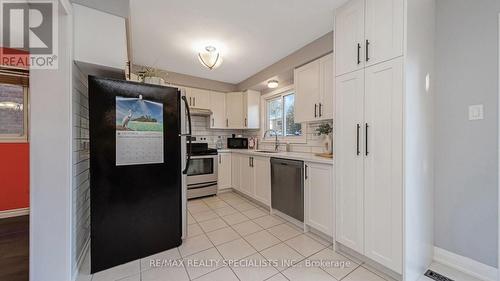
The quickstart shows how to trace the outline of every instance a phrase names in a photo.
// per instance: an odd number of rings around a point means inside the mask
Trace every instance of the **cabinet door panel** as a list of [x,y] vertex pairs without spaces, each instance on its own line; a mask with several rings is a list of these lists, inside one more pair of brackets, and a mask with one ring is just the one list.
[[335,55],[331,54],[324,57],[320,60],[321,78],[320,104],[319,115],[319,120],[333,119],[334,109],[334,83],[335,79],[334,70],[334,56]]
[[363,134],[361,127],[363,122],[364,90],[364,71],[360,70],[336,78],[336,105],[335,132],[335,146],[336,202],[336,240],[342,244],[360,253],[363,253],[364,245],[364,239],[363,235],[364,229],[363,195],[363,169],[362,142]]
[[364,0],[352,0],[336,10],[335,21],[335,42],[336,70],[336,75],[341,75],[360,69],[364,67],[364,39],[365,5]]
[[366,68],[365,119],[368,128],[364,127],[367,132],[367,155],[365,155],[365,236],[365,255],[398,273],[402,273],[402,219],[403,185],[402,172],[403,160],[402,156],[403,146],[403,72],[402,59],[400,58]]
[[318,106],[320,91],[320,61],[317,60],[294,70],[295,97],[295,104],[300,105],[300,106],[295,107],[295,122],[299,123],[313,121],[318,117]]
[[253,197],[254,191],[254,173],[253,169],[250,165],[251,161],[251,157],[244,155],[240,158],[240,181],[241,190],[239,190],[249,196]]
[[231,188],[232,181],[231,177],[232,175],[231,154],[229,153],[219,153],[218,158],[218,188],[219,190],[224,189]]
[[244,128],[244,120],[243,113],[244,115],[243,104],[244,106],[243,99],[243,92],[232,92],[226,94],[226,115],[228,128]]
[[241,162],[240,158],[243,157],[239,154],[233,153],[231,155],[231,177],[232,187],[237,190],[241,192],[241,183],[240,172],[241,174],[240,167],[240,162]]
[[244,103],[244,109],[245,113],[244,115],[245,119],[244,122],[244,126],[249,129],[256,129],[260,128],[260,92],[249,90],[245,92]]
[[322,232],[326,235],[334,237],[334,198],[333,175],[333,167],[330,165],[324,165],[312,163],[306,163],[305,194],[305,199],[306,203],[305,210],[305,214],[306,224]]
[[254,187],[255,192],[254,197],[259,201],[269,206],[271,202],[271,175],[270,158],[264,157],[254,157],[254,179],[255,189]]
[[210,92],[210,108],[212,112],[212,114],[210,117],[210,128],[226,128],[226,97],[225,93],[214,92]]
[[[366,0],[366,39],[369,43],[368,48],[368,55],[366,63],[367,66],[373,65],[403,55],[403,49],[404,7],[404,0]],[[366,48],[366,41],[364,43]]]

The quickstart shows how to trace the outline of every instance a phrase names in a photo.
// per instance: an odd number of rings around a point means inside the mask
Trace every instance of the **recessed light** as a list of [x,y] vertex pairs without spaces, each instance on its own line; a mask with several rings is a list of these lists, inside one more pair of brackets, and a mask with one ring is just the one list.
[[269,88],[273,89],[278,87],[279,86],[279,82],[276,80],[269,80],[267,83],[268,88]]

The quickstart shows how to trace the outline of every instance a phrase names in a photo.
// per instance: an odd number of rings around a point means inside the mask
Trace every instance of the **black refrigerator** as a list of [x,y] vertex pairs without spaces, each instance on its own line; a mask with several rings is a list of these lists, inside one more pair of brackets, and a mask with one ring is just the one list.
[[184,164],[185,154],[182,148],[184,134],[181,130],[185,115],[184,110],[189,110],[186,100],[176,88],[89,76],[89,114],[90,152],[91,272],[93,273],[179,246],[181,244],[183,212],[182,196]]

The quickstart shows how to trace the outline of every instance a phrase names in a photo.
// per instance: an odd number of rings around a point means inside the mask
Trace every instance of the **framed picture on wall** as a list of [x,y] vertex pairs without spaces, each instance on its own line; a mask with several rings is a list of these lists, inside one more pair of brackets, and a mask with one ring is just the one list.
[[0,68],[0,142],[28,142],[28,86],[26,73],[17,73],[2,71]]

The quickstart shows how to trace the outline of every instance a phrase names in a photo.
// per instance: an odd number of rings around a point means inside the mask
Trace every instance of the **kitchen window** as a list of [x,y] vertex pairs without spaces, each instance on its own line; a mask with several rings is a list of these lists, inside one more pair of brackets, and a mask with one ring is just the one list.
[[19,74],[15,71],[0,69],[0,142],[27,142],[28,138],[28,89],[27,76],[23,73]]
[[[295,123],[295,94],[292,88],[279,93],[268,95],[265,99],[266,111],[265,122],[266,122],[265,126],[266,130],[273,130],[277,132],[279,139],[294,142],[304,142],[304,135],[301,123]],[[265,141],[272,141],[274,138],[274,134],[267,134]]]

